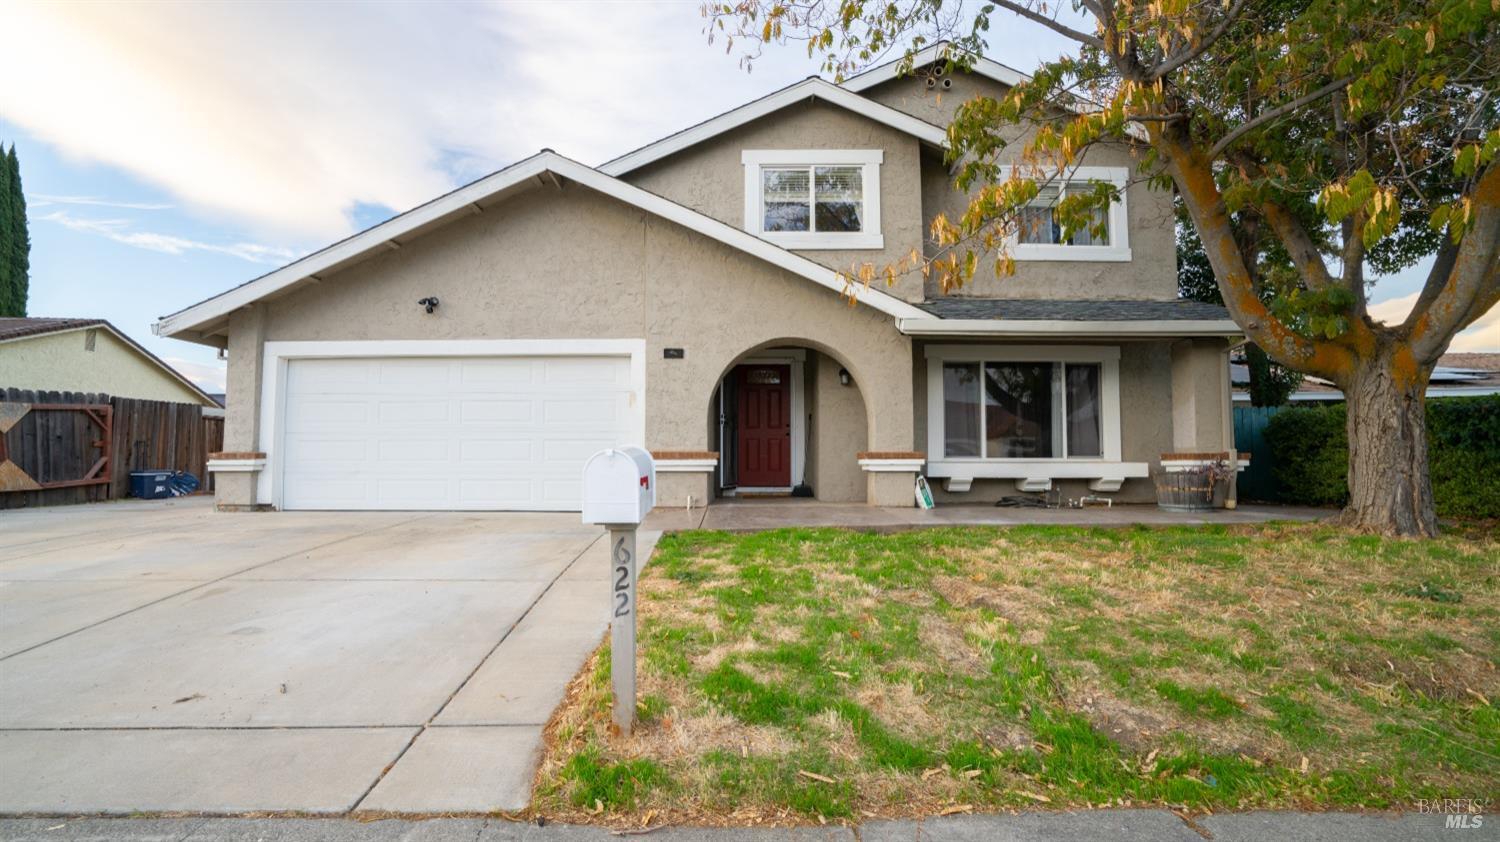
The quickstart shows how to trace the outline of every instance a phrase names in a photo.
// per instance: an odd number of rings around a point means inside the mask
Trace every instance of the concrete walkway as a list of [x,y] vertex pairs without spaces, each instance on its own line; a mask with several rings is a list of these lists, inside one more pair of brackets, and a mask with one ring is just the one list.
[[655,530],[707,529],[734,532],[747,532],[786,527],[815,527],[832,526],[879,531],[962,525],[1060,525],[1093,526],[1237,524],[1282,520],[1307,521],[1332,516],[1336,511],[1304,507],[1250,504],[1231,510],[1216,510],[1200,513],[1167,512],[1152,504],[1123,504],[1111,507],[1041,509],[996,507],[992,505],[942,505],[930,510],[873,507],[862,504],[827,503],[801,498],[765,498],[742,500],[721,500],[710,506],[688,510],[681,508],[655,510],[646,523]]
[[216,842],[259,840],[285,842],[418,842],[461,840],[468,842],[596,842],[634,838],[663,842],[998,842],[1202,842],[1411,842],[1415,840],[1500,840],[1500,823],[1488,815],[1481,827],[1473,827],[1473,817],[1468,817],[1469,829],[1448,829],[1445,816],[1412,814],[1282,813],[1265,812],[1208,816],[1194,819],[1191,825],[1168,811],[1141,809],[938,818],[924,821],[870,821],[858,826],[747,829],[661,828],[642,835],[620,835],[603,828],[511,822],[496,818],[357,821],[338,819],[243,819],[221,818],[131,819],[0,819],[0,837],[15,842],[81,842],[85,840]]
[[[219,514],[207,498],[0,511],[0,814],[289,811],[338,814],[358,810],[428,813],[512,810],[526,806],[546,720],[607,626],[608,564],[602,530],[581,525],[577,514],[355,513]],[[648,554],[655,536],[642,535],[641,553]]]

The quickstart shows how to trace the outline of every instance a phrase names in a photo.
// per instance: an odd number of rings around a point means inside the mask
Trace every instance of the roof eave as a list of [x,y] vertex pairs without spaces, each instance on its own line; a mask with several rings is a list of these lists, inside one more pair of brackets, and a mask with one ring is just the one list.
[[913,136],[932,147],[945,148],[947,144],[946,131],[941,127],[872,100],[844,87],[813,77],[794,84],[602,164],[597,169],[604,174],[617,177],[636,170],[810,97],[838,106]]
[[1237,338],[1244,332],[1231,320],[1096,320],[968,319],[944,319],[927,315],[920,318],[898,319],[898,328],[903,334],[920,337],[1056,338],[1073,337],[1149,339],[1156,338],[1210,337]]
[[221,325],[233,311],[288,292],[309,281],[318,282],[321,275],[352,265],[403,237],[413,236],[476,210],[484,203],[548,172],[698,232],[874,308],[896,319],[922,317],[925,312],[886,293],[857,287],[851,291],[835,271],[749,233],[548,150],[308,256],[285,267],[161,319],[152,328],[157,335],[214,344],[203,328]]

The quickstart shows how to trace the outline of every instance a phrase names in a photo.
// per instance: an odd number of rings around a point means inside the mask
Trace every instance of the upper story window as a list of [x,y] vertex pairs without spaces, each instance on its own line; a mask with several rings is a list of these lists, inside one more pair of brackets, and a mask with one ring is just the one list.
[[880,232],[879,179],[883,150],[747,150],[741,155],[745,170],[745,230],[790,249],[876,249],[884,247]]
[[[1067,177],[1042,186],[1037,196],[1019,215],[1017,230],[1010,247],[1015,260],[1090,261],[1127,261],[1131,259],[1124,189],[1128,178],[1128,169],[1121,167],[1076,167]],[[1108,208],[1095,211],[1098,228],[1065,229],[1057,218],[1055,207],[1065,197],[1090,190],[1092,181],[1108,181],[1122,190],[1120,198]],[[1009,173],[1002,168],[1001,178],[1009,177]]]

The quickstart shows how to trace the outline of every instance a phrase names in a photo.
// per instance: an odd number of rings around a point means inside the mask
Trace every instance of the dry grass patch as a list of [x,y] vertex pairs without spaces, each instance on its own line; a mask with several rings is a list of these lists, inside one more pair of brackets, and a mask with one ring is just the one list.
[[1151,803],[1193,808],[1272,806],[1400,806],[1418,798],[1492,792],[1500,778],[1500,592],[1500,543],[1493,534],[1456,535],[1422,543],[1357,536],[1314,524],[1155,529],[973,528],[876,535],[835,530],[786,530],[742,536],[688,532],[665,538],[641,582],[640,729],[628,740],[610,734],[607,659],[590,662],[551,728],[536,808],[544,814],[629,823],[647,818],[739,823],[850,819],[873,815],[921,815],[966,805],[984,808]]

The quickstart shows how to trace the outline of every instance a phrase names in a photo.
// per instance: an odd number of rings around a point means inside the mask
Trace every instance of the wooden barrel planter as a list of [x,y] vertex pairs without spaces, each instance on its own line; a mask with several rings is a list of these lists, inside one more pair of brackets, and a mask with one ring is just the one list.
[[1167,511],[1188,512],[1210,511],[1214,506],[1215,495],[1220,479],[1217,471],[1207,468],[1157,473],[1154,478],[1159,508]]

